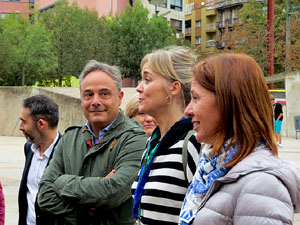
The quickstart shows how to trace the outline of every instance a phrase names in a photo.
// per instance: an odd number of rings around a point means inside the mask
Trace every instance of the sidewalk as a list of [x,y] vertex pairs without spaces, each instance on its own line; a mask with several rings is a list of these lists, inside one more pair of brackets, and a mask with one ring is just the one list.
[[[24,137],[0,136],[0,180],[2,184],[4,191],[6,207],[6,225],[16,225],[18,222],[18,204],[17,199],[19,187],[25,160],[24,155],[24,144],[26,141]],[[297,163],[300,167],[300,140],[296,140],[295,138],[291,138],[283,137],[283,148],[279,150],[279,155]],[[296,214],[294,224],[296,225],[300,225],[300,214]]]

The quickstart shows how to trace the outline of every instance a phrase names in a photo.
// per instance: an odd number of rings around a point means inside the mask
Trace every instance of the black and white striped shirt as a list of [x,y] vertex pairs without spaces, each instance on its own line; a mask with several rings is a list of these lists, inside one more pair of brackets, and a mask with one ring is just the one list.
[[[201,146],[196,140],[194,134],[189,140],[187,147],[188,159],[187,161],[186,176],[183,169],[182,154],[182,149],[185,137],[192,128],[191,119],[184,119],[174,124],[160,144],[154,158],[149,176],[144,188],[141,200],[141,224],[150,224],[173,225],[178,224],[181,207],[189,184],[192,180],[199,158],[199,154]],[[132,185],[132,193],[133,195],[137,185],[138,177]],[[159,140],[159,136],[156,141],[152,140],[151,145],[155,146]]]

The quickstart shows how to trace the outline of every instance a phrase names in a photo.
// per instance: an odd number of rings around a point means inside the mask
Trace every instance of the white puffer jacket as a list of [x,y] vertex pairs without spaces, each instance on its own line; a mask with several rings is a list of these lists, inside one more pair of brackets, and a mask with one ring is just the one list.
[[295,164],[272,155],[271,151],[265,147],[259,147],[247,157],[236,165],[223,177],[215,181],[211,186],[201,204],[201,207],[195,219],[193,224],[198,225],[277,225],[293,224],[294,213],[300,212],[300,170]]

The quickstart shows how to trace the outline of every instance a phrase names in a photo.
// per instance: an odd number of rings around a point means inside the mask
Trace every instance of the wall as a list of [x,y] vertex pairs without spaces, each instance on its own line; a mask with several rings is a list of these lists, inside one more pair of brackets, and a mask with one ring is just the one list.
[[[82,112],[81,107],[80,95],[79,88],[54,88],[44,87],[46,88],[38,87],[40,88],[32,87],[0,87],[0,136],[24,136],[19,130],[20,119],[19,121],[22,100],[33,95],[39,94],[43,94],[47,95],[55,100],[59,107],[60,118],[58,128],[63,134],[65,130],[69,126],[81,124],[85,122],[85,118]],[[124,94],[123,100],[120,108],[124,109],[129,99],[136,93],[135,88],[123,88]]]
[[296,134],[294,124],[294,116],[300,116],[300,71],[295,71],[297,72],[292,72],[287,74],[285,78],[286,99],[287,100],[286,107],[287,112],[286,121],[286,126],[287,136],[290,137],[296,137]]

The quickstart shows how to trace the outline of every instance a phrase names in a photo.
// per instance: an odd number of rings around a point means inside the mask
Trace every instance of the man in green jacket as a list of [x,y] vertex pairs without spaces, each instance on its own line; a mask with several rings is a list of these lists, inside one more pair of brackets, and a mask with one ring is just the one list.
[[142,129],[123,114],[122,110],[119,109],[123,96],[121,89],[121,75],[119,70],[115,67],[92,60],[86,65],[79,78],[81,99],[83,112],[88,121],[82,126],[69,127],[57,146],[52,160],[45,172],[40,183],[38,198],[38,203],[41,209],[54,215],[57,219],[56,224],[113,224],[132,225],[134,221],[131,217],[132,205],[132,198],[130,192],[131,185],[137,175],[141,157],[146,145],[147,136]]

